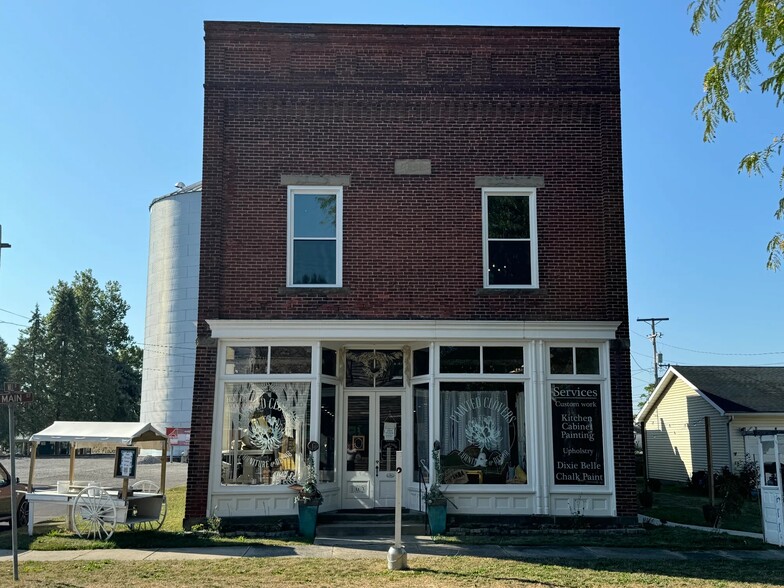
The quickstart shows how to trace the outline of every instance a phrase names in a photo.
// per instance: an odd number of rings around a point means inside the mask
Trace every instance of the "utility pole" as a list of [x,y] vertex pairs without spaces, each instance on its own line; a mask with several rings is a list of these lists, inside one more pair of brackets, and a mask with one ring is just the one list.
[[12,244],[2,242],[2,225],[0,225],[0,252],[5,248],[10,248]]
[[652,341],[653,349],[653,364],[655,381],[655,385],[658,385],[660,379],[659,374],[659,356],[657,350],[657,338],[663,335],[656,331],[656,325],[661,322],[669,320],[669,318],[638,318],[637,321],[649,323],[651,327],[651,334],[646,337]]

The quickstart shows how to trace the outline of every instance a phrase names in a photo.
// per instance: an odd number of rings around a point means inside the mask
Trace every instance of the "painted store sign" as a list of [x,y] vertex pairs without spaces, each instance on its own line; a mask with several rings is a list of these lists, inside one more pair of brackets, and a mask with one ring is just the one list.
[[556,485],[601,485],[605,484],[600,385],[574,384],[551,384],[554,481]]

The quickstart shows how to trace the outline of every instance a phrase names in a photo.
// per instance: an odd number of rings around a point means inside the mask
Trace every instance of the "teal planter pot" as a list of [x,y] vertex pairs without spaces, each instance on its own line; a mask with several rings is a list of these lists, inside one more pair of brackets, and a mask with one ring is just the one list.
[[312,541],[315,537],[317,521],[317,516],[319,505],[311,505],[299,504],[299,534],[305,538]]
[[446,529],[446,520],[447,506],[445,505],[431,505],[427,507],[428,519],[431,532],[431,535],[439,535],[444,533]]

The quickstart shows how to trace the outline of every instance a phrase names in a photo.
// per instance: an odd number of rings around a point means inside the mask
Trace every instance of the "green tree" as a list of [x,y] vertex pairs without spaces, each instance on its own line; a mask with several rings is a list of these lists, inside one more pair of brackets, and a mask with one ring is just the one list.
[[82,420],[89,421],[138,420],[141,383],[141,350],[134,343],[124,319],[130,306],[123,300],[118,282],[109,282],[102,289],[90,270],[76,273],[71,283],[60,281],[50,289],[51,310],[42,318],[37,307],[27,329],[23,331],[11,359],[13,373],[23,386],[34,392],[34,403],[20,412],[20,431],[31,433],[47,426],[56,420]]
[[[757,85],[762,93],[772,93],[778,106],[784,98],[784,4],[779,0],[740,0],[733,21],[726,27],[713,47],[713,64],[704,74],[704,95],[694,108],[694,114],[704,122],[704,140],[708,142],[715,139],[718,126],[723,122],[736,122],[735,113],[730,104],[730,86],[734,81],[740,92],[752,92],[752,85]],[[739,164],[739,171],[744,171],[751,175],[760,175],[773,170],[772,161],[780,155],[784,141],[784,133],[779,129],[767,146],[743,156]],[[718,22],[724,0],[695,0],[688,5],[692,19],[691,32],[698,36],[705,21]],[[784,256],[784,233],[778,231],[768,242],[768,267],[774,271],[780,269]],[[774,216],[779,220],[784,219],[784,198],[780,198]],[[784,189],[784,166],[779,175],[779,187]]]
[[37,304],[29,321],[29,326],[21,331],[19,338],[9,359],[10,368],[16,382],[24,389],[34,392],[32,404],[27,405],[17,412],[17,426],[19,430],[30,433],[39,430],[52,422],[44,420],[48,417],[48,412],[53,403],[50,394],[50,389],[44,369],[44,363],[45,337],[43,319]]

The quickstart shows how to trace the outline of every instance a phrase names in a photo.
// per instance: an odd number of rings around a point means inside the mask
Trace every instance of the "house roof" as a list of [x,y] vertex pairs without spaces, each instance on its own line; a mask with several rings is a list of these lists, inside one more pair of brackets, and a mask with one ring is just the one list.
[[681,378],[722,413],[784,413],[784,367],[712,366],[671,366],[635,420],[641,422],[647,419],[648,415],[672,380],[677,377]]
[[46,441],[53,442],[104,443],[130,445],[140,442],[151,441],[163,441],[167,439],[166,435],[149,423],[129,422],[91,422],[55,421],[52,425],[30,437],[30,441],[42,442]]

